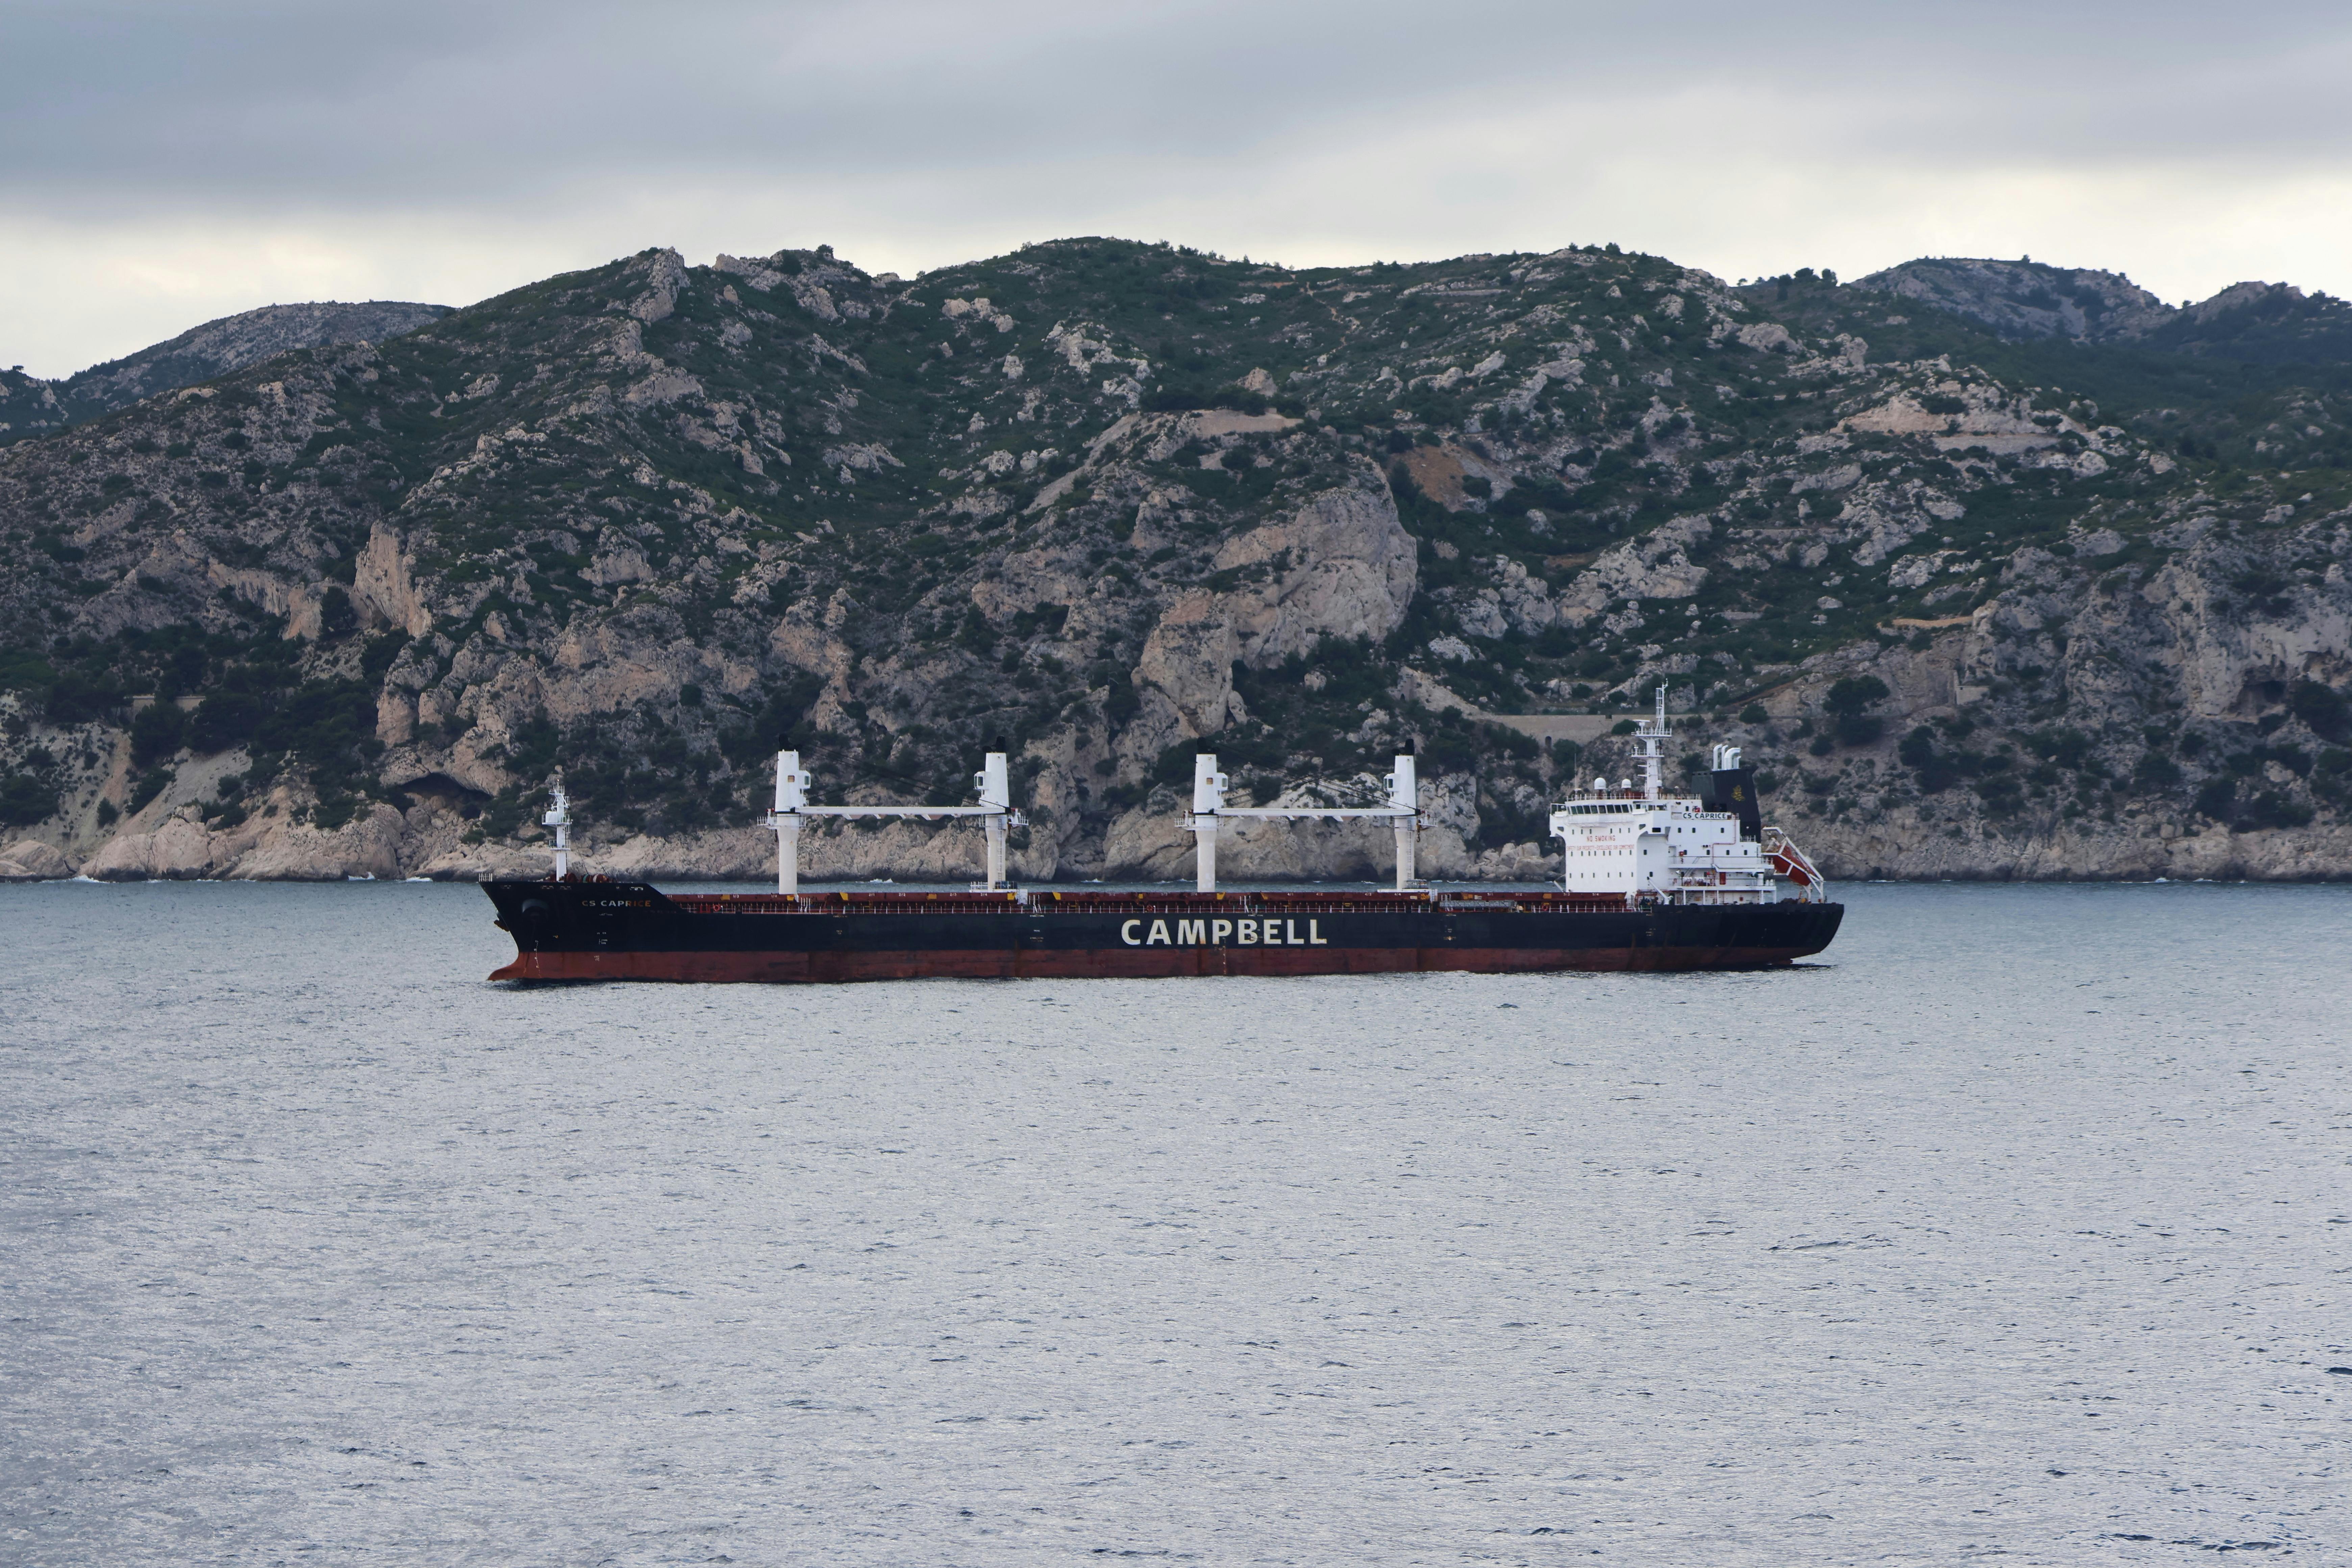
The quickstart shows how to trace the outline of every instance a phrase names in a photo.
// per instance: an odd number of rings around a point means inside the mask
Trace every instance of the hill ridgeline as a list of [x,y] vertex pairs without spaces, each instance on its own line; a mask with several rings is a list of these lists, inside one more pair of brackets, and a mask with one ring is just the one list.
[[[2352,381],[2336,300],[2259,284],[2176,310],[2110,275],[2012,263],[1920,261],[1848,285],[1808,271],[1744,286],[1615,247],[1298,270],[1118,240],[1081,238],[908,279],[866,273],[823,247],[695,265],[659,248],[482,302],[278,344],[248,332],[208,371],[189,337],[106,370],[125,403],[68,407],[0,453],[0,875],[289,878],[459,876],[544,864],[537,796],[559,771],[572,793],[589,869],[677,878],[764,876],[769,755],[791,733],[831,799],[961,801],[982,750],[1007,736],[1031,825],[1014,857],[1023,878],[1171,877],[1190,864],[1179,820],[1194,749],[1216,750],[1244,794],[1370,797],[1395,745],[1421,747],[1430,875],[1520,879],[1546,874],[1545,810],[1569,779],[1629,773],[1619,718],[1667,687],[1694,763],[1711,740],[1742,743],[1764,769],[1768,808],[1837,877],[2332,877],[2351,874]],[[978,855],[971,830],[903,823],[804,839],[809,875],[964,879]],[[1385,831],[1336,826],[1245,831],[1223,857],[1234,878],[1380,875]]]

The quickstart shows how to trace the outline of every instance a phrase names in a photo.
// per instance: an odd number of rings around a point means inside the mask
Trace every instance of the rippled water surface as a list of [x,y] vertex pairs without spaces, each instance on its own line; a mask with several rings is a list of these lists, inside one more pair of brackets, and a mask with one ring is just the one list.
[[2189,887],[1851,889],[1847,931],[1819,966],[1763,975],[929,983],[840,988],[499,988],[479,978],[509,952],[471,887],[50,886],[0,890],[0,1560],[16,1563],[1055,1564],[1133,1557],[1218,1563],[2094,1564],[2351,1559],[2352,1300],[2352,1079],[2346,1047],[2352,889]]

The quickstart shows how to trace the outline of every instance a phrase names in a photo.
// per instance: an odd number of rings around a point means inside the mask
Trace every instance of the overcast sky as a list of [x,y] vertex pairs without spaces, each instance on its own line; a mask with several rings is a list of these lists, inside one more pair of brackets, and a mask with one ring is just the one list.
[[867,268],[908,273],[1076,233],[1163,239],[1300,266],[1615,242],[1739,279],[1812,265],[1853,276],[1923,254],[2018,257],[2121,270],[2176,302],[2253,277],[2352,295],[2352,8],[2305,4],[2076,3],[1593,5],[1579,0],[1200,0],[1188,4],[739,0],[410,0],[399,5],[294,4],[294,0],[0,0],[0,363],[55,376],[163,339],[203,320],[268,302],[383,297],[462,304],[554,272],[664,243],[696,260],[826,242]]

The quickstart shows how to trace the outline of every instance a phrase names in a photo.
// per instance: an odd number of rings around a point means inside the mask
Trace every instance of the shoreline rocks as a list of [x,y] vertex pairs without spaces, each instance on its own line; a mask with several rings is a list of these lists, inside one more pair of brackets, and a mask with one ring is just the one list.
[[14,882],[65,879],[75,876],[76,864],[54,847],[37,840],[24,838],[0,851],[0,882]]
[[[2081,882],[2222,881],[2302,883],[2352,880],[2352,827],[2326,826],[2238,833],[2218,828],[2168,838],[2131,823],[2010,837],[1975,829],[1959,837],[1934,822],[1832,823],[1784,819],[1831,881]],[[190,816],[175,815],[148,831],[125,831],[80,858],[30,837],[0,848],[0,882],[184,880],[310,881],[544,876],[552,862],[549,845],[463,844],[458,821],[421,808],[407,815],[382,804],[334,831],[278,820],[215,832]],[[1384,881],[1393,871],[1393,842],[1386,824],[1239,824],[1220,841],[1220,874],[1229,881]],[[982,847],[976,830],[908,824],[812,832],[802,839],[803,877],[814,882],[963,883],[978,874]],[[1173,814],[1139,807],[1120,816],[1091,854],[1063,854],[1040,833],[1010,858],[1013,875],[1023,882],[1186,881],[1192,872],[1192,841]],[[769,881],[774,874],[774,840],[764,829],[741,826],[671,838],[640,835],[613,843],[575,845],[572,864],[581,872],[671,883]],[[1558,876],[1557,849],[1533,842],[1475,848],[1475,819],[1425,826],[1416,855],[1423,876],[1446,881],[1541,882]],[[1441,781],[1432,818],[1464,815],[1450,781]]]

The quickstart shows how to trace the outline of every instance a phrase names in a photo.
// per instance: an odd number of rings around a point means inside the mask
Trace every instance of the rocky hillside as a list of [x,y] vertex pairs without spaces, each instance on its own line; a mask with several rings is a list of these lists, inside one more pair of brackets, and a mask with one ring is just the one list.
[[[1626,773],[1619,715],[1664,682],[1703,743],[1738,740],[1764,760],[1772,814],[1817,846],[1832,875],[2341,875],[2352,869],[2348,477],[2341,367],[2221,367],[2186,353],[2020,344],[1944,308],[1801,273],[1748,289],[1614,247],[1303,271],[1097,238],[1053,243],[910,280],[867,274],[823,249],[692,266],[662,249],[531,286],[377,343],[303,349],[0,452],[0,539],[22,569],[0,579],[0,809],[19,836],[0,874],[391,876],[543,863],[530,820],[544,782],[562,771],[596,868],[673,876],[761,874],[767,756],[790,731],[833,797],[961,800],[981,750],[1008,736],[1033,826],[1015,859],[1027,877],[1170,876],[1188,863],[1177,790],[1205,742],[1247,791],[1362,797],[1401,739],[1418,740],[1433,819],[1423,862],[1436,876],[1532,877],[1545,861],[1545,804],[1569,777]],[[806,840],[812,874],[964,877],[978,853],[971,830],[904,825]],[[1228,854],[1234,875],[1376,875],[1384,832],[1275,828]]]
[[1894,295],[1979,323],[2009,339],[2063,339],[2087,343],[2112,343],[2248,363],[2339,366],[2352,360],[2352,303],[2282,284],[2243,281],[2195,304],[2170,306],[2119,274],[2037,263],[1975,258],[1928,258],[1908,262],[1855,280],[1854,288]]
[[0,445],[45,434],[170,391],[212,380],[293,350],[344,342],[374,342],[405,332],[447,313],[448,307],[396,301],[329,302],[268,306],[207,322],[159,344],[52,383],[24,375],[18,371],[0,373]]

